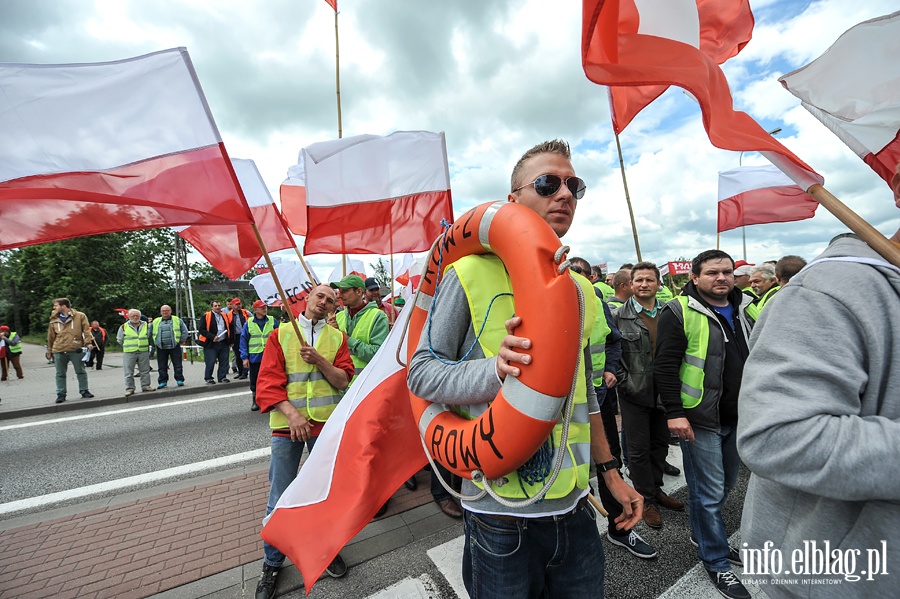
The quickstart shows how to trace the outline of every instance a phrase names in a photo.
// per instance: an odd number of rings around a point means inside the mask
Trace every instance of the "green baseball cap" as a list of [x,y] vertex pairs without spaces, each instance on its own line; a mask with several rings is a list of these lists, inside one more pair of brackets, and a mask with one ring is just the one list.
[[356,288],[364,290],[365,288],[365,282],[360,276],[352,274],[347,276],[337,283],[331,282],[330,286],[335,289],[347,289]]

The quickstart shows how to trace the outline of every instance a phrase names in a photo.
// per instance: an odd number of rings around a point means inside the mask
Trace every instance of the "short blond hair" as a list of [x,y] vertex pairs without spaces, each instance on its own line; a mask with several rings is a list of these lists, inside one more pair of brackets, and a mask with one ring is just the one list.
[[571,151],[568,142],[561,139],[557,139],[543,142],[526,151],[518,161],[513,169],[511,177],[511,191],[515,190],[524,184],[521,180],[524,163],[529,159],[540,154],[546,153],[559,155],[571,160]]

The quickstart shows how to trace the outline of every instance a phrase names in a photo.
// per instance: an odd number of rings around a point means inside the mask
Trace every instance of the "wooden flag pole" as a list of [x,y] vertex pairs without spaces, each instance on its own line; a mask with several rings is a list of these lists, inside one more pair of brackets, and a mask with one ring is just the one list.
[[636,252],[638,262],[642,261],[641,253],[635,219],[632,205],[628,188],[624,164],[623,155],[620,143],[619,134],[614,131],[623,183],[626,200],[631,222]]
[[894,266],[900,267],[900,248],[892,242],[822,186],[815,184],[807,190],[810,195],[878,253]]
[[335,42],[336,64],[336,87],[337,109],[338,131],[338,138],[342,138],[342,121],[341,104],[339,54],[339,41],[338,18],[338,13],[335,9],[334,19],[335,17]]
[[252,224],[253,230],[270,272],[276,285],[282,304],[282,308],[287,310],[290,320],[298,339],[303,347],[307,344],[301,333],[300,329],[293,312],[287,302],[287,296],[278,277],[273,264],[257,226],[255,222]]

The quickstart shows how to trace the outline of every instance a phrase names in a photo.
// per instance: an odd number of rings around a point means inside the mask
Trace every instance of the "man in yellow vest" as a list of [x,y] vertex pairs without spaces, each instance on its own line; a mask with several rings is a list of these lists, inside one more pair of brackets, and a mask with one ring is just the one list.
[[177,316],[173,315],[171,307],[163,304],[160,309],[161,316],[154,319],[151,326],[151,337],[156,348],[158,368],[158,389],[166,388],[168,381],[168,364],[171,359],[174,378],[178,387],[184,386],[184,378],[182,361],[183,357],[181,343],[182,339],[186,339],[189,334],[186,324]]
[[266,302],[258,298],[252,305],[254,317],[246,322],[239,333],[239,356],[245,369],[249,371],[250,387],[252,398],[251,411],[258,411],[259,407],[256,401],[256,388],[259,371],[266,342],[271,333],[278,329],[280,323],[273,317],[268,315]]
[[[334,311],[336,303],[335,293],[329,286],[319,285],[309,292],[306,309],[297,319],[303,337],[299,340],[293,327],[285,324],[267,338],[257,381],[257,402],[262,413],[269,413],[272,432],[269,476],[270,488],[266,514],[271,513],[284,491],[297,475],[305,445],[311,452],[327,418],[334,410],[355,371],[346,336],[335,328],[326,325],[326,318]],[[278,573],[285,559],[284,553],[264,542],[265,558],[255,597],[259,599],[271,599],[275,593]],[[347,573],[347,567],[339,554],[325,570],[330,576],[339,577]]]
[[[562,425],[558,424],[545,444],[554,454],[564,450],[570,457],[541,502],[507,508],[505,501],[520,501],[542,489],[543,483],[531,484],[514,471],[503,477],[509,482],[494,488],[504,499],[504,504],[487,495],[476,497],[482,489],[469,479],[463,480],[465,543],[462,574],[467,591],[471,597],[533,597],[563,594],[574,597],[604,597],[604,552],[592,509],[587,503],[590,462],[593,458],[610,492],[624,508],[616,527],[629,530],[641,519],[643,498],[621,479],[606,440],[594,388],[588,344],[596,310],[593,291],[586,279],[576,277],[585,297],[586,325],[582,333],[582,355],[576,375],[575,402],[567,446],[558,447]],[[440,285],[440,301],[431,312],[431,336],[424,335],[410,363],[408,380],[411,391],[422,398],[448,404],[467,418],[484,412],[506,378],[519,376],[519,364],[527,364],[532,358],[519,350],[531,347],[531,340],[513,335],[522,318],[513,316],[513,299],[505,294],[511,287],[503,263],[492,254],[463,257],[446,270]],[[543,143],[525,152],[513,170],[508,201],[528,207],[545,220],[560,238],[571,226],[578,199],[584,196],[585,183],[575,175],[568,144],[560,139]],[[489,304],[498,293],[484,330],[489,332],[475,339],[473,311],[483,318]],[[578,310],[578,306],[551,306],[547,309]]]
[[10,365],[15,369],[18,379],[23,379],[24,377],[20,359],[22,349],[20,337],[16,331],[10,331],[8,326],[4,325],[0,327],[0,343],[6,348],[6,356],[2,358],[2,380],[7,380]]
[[141,311],[131,308],[128,312],[128,320],[120,326],[117,335],[117,340],[123,351],[123,366],[125,382],[125,398],[133,395],[135,391],[134,376],[134,369],[137,364],[139,370],[142,392],[154,391],[150,379],[150,363],[149,352],[151,337],[149,324],[141,319]]
[[757,297],[749,307],[747,313],[754,321],[758,320],[761,311],[780,289],[777,279],[774,266],[767,263],[765,263],[751,268],[749,281],[752,288]]
[[740,462],[736,446],[736,432],[738,420],[738,401],[744,364],[749,354],[748,343],[752,322],[745,312],[752,299],[734,287],[734,262],[728,254],[719,250],[706,250],[693,259],[691,277],[681,294],[663,308],[658,320],[654,374],[656,387],[666,412],[669,431],[680,439],[685,477],[689,492],[689,520],[692,531],[691,540],[710,579],[720,594],[732,599],[749,599],[750,595],[732,569],[732,565],[742,565],[740,552],[729,546],[721,509],[737,481]]
[[354,380],[374,356],[387,337],[389,330],[388,318],[375,301],[367,301],[365,283],[361,276],[350,274],[337,283],[331,283],[331,287],[338,292],[345,309],[329,319],[329,323],[348,335],[348,342],[355,369]]

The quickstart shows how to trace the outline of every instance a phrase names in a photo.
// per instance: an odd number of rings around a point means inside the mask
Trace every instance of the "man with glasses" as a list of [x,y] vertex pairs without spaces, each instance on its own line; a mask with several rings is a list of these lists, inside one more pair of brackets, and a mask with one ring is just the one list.
[[[482,598],[531,597],[557,595],[603,597],[604,553],[592,508],[586,504],[590,458],[597,462],[605,483],[624,511],[615,524],[624,531],[633,527],[642,517],[642,498],[621,479],[606,441],[593,385],[588,340],[582,336],[583,351],[577,376],[586,377],[577,387],[572,425],[578,432],[569,437],[568,447],[552,449],[575,455],[541,501],[527,506],[507,507],[488,495],[474,499],[481,489],[469,479],[463,480],[465,543],[463,559],[463,580],[470,596]],[[467,256],[451,264],[440,283],[440,300],[431,313],[431,336],[423,335],[409,366],[408,380],[411,391],[422,398],[451,405],[466,417],[484,410],[497,393],[504,378],[520,374],[518,366],[532,359],[519,351],[531,347],[531,340],[513,335],[522,318],[512,315],[512,301],[503,295],[488,314],[488,302],[511,288],[503,263],[492,254]],[[570,230],[578,200],[584,196],[585,183],[575,175],[567,142],[556,140],[537,145],[522,156],[513,170],[508,201],[526,206],[542,217],[560,238]],[[494,489],[508,501],[525,500],[525,486],[515,471],[505,476],[510,482]],[[484,332],[477,338],[472,324],[477,313],[479,319],[488,315]],[[594,293],[586,280],[578,282],[590,302]],[[554,306],[553,309],[578,309],[574,306]],[[580,448],[589,444],[589,454]]]

